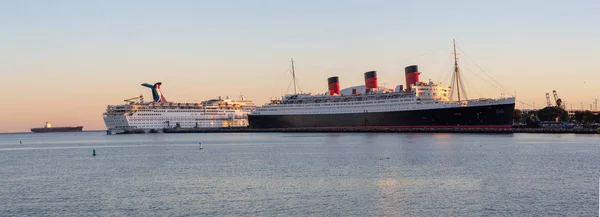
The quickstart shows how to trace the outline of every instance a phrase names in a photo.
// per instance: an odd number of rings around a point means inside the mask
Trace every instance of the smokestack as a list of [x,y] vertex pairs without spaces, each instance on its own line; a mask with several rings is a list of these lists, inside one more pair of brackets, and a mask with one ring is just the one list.
[[371,88],[378,88],[377,78],[376,71],[369,71],[365,73],[364,72],[365,80],[365,89],[366,87],[365,93],[369,93]]
[[327,79],[328,83],[328,88],[330,96],[335,94],[340,95],[340,89],[339,78],[336,76],[335,76]]
[[407,91],[409,91],[411,90],[411,86],[419,82],[419,75],[422,73],[418,72],[418,66],[416,65],[413,65],[405,67],[405,71],[406,87]]

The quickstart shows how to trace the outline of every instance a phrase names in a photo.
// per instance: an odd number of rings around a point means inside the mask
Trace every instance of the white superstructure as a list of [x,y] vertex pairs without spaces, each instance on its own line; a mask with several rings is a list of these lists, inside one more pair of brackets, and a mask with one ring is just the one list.
[[254,102],[243,98],[240,100],[234,100],[227,97],[208,100],[200,103],[185,103],[163,102],[157,102],[156,99],[164,98],[161,93],[159,98],[155,97],[155,101],[151,102],[144,102],[142,96],[126,100],[128,103],[121,105],[109,105],[103,115],[103,118],[109,133],[114,133],[137,132],[143,131],[147,132],[158,131],[165,129],[188,128],[206,128],[229,127],[248,127],[248,122],[247,115],[256,108]]

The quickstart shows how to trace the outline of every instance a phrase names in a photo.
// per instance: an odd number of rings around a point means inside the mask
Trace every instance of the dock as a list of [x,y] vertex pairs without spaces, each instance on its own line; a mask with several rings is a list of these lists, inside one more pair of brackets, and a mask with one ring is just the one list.
[[334,132],[355,133],[375,132],[380,133],[474,133],[497,134],[528,133],[566,134],[599,134],[598,129],[592,128],[455,128],[457,127],[449,128],[362,128],[358,127],[346,128],[278,128],[262,129],[243,127],[233,127],[231,128],[196,128],[186,129],[182,128],[178,129],[167,129],[146,131],[142,130],[130,130],[124,134],[152,133],[330,133]]

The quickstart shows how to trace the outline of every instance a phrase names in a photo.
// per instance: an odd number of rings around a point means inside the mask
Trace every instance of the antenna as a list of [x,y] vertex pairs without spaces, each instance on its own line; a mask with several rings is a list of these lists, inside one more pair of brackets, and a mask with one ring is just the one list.
[[292,76],[293,76],[292,80],[293,79],[294,90],[294,94],[297,94],[296,81],[295,77],[294,62],[293,57],[291,60]]
[[454,38],[453,41],[453,47],[454,53],[455,70],[456,84],[457,89],[458,101],[460,101],[460,97],[459,80],[459,70],[457,61],[456,50],[456,44]]
[[[461,101],[461,88],[462,90],[465,101],[467,98],[464,83],[462,77],[460,77],[460,73],[456,49],[456,42],[457,41],[453,40],[453,46],[454,66],[454,72],[452,75],[451,84],[450,97],[453,97],[455,90],[456,89],[457,95],[458,97],[458,101]],[[454,88],[455,84],[456,88]]]

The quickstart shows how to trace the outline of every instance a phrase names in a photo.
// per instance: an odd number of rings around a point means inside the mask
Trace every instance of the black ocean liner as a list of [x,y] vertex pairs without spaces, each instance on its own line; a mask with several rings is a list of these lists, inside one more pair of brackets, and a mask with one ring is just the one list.
[[[273,100],[269,103],[257,109],[248,116],[250,128],[344,128],[348,127],[375,128],[511,128],[515,103],[515,97],[465,99],[464,91],[461,99],[461,88],[463,88],[456,56],[456,46],[454,46],[454,70],[451,87],[441,85],[441,83],[425,82],[419,82],[419,73],[417,65],[412,65],[405,68],[406,90],[400,85],[394,89],[379,88],[377,81],[377,75],[375,71],[365,72],[365,85],[340,90],[339,77],[328,77],[329,93],[317,95],[305,94],[293,94],[284,96],[281,100]],[[456,89],[457,100],[450,99]]]

